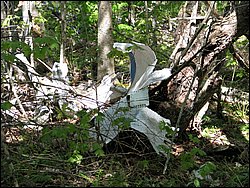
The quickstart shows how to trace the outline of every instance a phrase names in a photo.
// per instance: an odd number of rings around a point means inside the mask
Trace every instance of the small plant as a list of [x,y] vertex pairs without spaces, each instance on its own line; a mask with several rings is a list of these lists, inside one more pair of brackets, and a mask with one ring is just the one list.
[[6,102],[1,103],[1,109],[5,111],[5,110],[9,110],[13,105],[8,101],[4,101]]
[[121,172],[117,172],[113,173],[114,174],[110,177],[109,178],[108,183],[110,187],[128,187],[129,185],[129,184],[126,179],[126,176],[122,170],[119,171]]
[[148,170],[149,168],[149,161],[147,160],[143,160],[138,162],[138,167],[144,171],[144,170]]
[[83,157],[80,153],[79,151],[75,150],[72,155],[68,160],[68,162],[73,163],[80,164],[83,158]]
[[160,130],[165,130],[167,134],[166,136],[170,137],[168,136],[172,137],[171,136],[176,133],[175,132],[170,126],[170,124],[166,123],[168,122],[162,121],[159,123],[159,126]]
[[[105,175],[104,170],[102,169],[98,169],[98,170],[95,175],[95,179],[93,181],[92,179],[92,184],[94,187],[98,187],[102,185],[101,183],[103,183],[101,181]],[[108,175],[113,176],[111,174]]]
[[198,170],[193,170],[194,178],[193,183],[195,187],[199,187],[201,186],[201,182],[204,181],[211,181],[213,180],[211,176],[211,175],[216,169],[216,165],[213,163],[209,161],[204,164],[200,166]]
[[61,108],[55,107],[55,111],[57,112],[57,119],[60,120],[67,118],[73,118],[73,116],[69,113],[72,111],[69,107],[68,109],[68,104],[66,103],[64,103]]
[[104,152],[102,148],[101,144],[97,143],[94,143],[92,147],[96,156],[101,157],[101,156],[105,156]]
[[[130,109],[127,107],[120,107],[118,108],[117,108],[115,112],[113,117],[110,117],[111,126],[118,126],[120,130],[128,129],[130,127],[130,123],[134,120],[130,118],[125,115]],[[95,117],[96,121],[97,122],[98,122],[102,121],[105,117],[105,115],[99,112],[97,116]]]
[[199,143],[200,141],[198,138],[190,134],[188,136],[191,142],[192,141],[194,143]]
[[190,151],[185,153],[180,156],[181,168],[183,170],[188,170],[194,168],[196,165],[195,159],[199,156],[204,156],[207,154],[202,150],[201,149],[194,147],[196,148],[194,148]]

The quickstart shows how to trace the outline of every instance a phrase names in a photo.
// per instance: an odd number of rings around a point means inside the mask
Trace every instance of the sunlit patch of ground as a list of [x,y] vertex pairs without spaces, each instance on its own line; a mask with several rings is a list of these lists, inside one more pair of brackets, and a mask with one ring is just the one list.
[[215,145],[230,145],[230,143],[227,137],[223,133],[220,128],[217,128],[213,127],[211,128],[206,128],[201,132],[202,136],[208,139],[209,139],[210,143],[214,144]]

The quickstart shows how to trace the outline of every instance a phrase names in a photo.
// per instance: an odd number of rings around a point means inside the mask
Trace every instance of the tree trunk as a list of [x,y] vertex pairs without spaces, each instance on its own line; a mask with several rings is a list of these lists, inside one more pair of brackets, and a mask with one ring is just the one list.
[[5,6],[5,1],[1,1],[1,23],[2,25],[3,19],[4,21],[7,16],[7,12]]
[[65,18],[66,12],[65,14],[66,8],[66,3],[65,1],[61,1],[61,39],[60,54],[60,64],[66,63],[65,62],[65,42],[66,34],[65,36],[66,30],[66,23]]
[[145,7],[145,20],[146,24],[145,22],[146,26],[146,29],[147,43],[145,44],[149,45],[149,21],[148,6],[148,1],[144,1]]
[[133,2],[129,1],[127,1],[128,5],[128,25],[133,26],[134,26],[135,22],[135,7],[133,6]]
[[108,53],[112,50],[113,46],[112,27],[112,9],[111,5],[109,1],[99,1],[98,10],[98,64],[97,79],[100,80],[107,74],[111,75],[115,73],[114,65],[114,61],[113,58],[108,58]]
[[[220,73],[220,68],[224,65],[223,56],[226,50],[234,41],[238,37],[242,34],[238,29],[242,21],[244,22],[246,18],[238,20],[236,11],[239,10],[234,7],[224,17],[214,18],[210,16],[214,7],[210,7],[206,16],[200,26],[196,27],[197,25],[195,18],[198,8],[198,2],[189,1],[191,2],[187,2],[186,7],[192,7],[191,18],[187,19],[181,23],[181,28],[179,30],[182,34],[179,38],[176,48],[171,56],[173,64],[173,74],[169,79],[165,80],[157,87],[150,91],[150,108],[157,112],[164,117],[169,118],[172,124],[180,128],[180,132],[183,133],[191,124],[195,117],[214,94],[219,89],[221,84]],[[249,8],[249,4],[246,5],[242,2],[238,5],[239,7],[242,3],[245,7],[240,9],[246,9],[245,13]],[[244,34],[248,32],[249,27],[245,27]]]
[[[157,25],[156,27],[157,23],[157,16],[155,14],[151,14],[152,16],[152,35],[153,33],[152,40],[152,47],[157,47],[157,36],[155,35],[157,35],[156,31],[157,33]],[[154,8],[158,6],[160,6],[158,5],[162,2],[158,1],[152,1],[153,6],[151,7],[155,7]]]
[[[22,11],[23,21],[26,26],[26,27],[23,32],[23,36],[25,40],[25,44],[26,42],[30,47],[32,51],[33,49],[33,38],[31,34],[31,29],[33,28],[34,24],[34,19],[37,15],[38,17],[38,13],[35,6],[35,1],[21,1],[18,3],[22,5]],[[32,52],[30,58],[31,66],[35,68],[34,55]]]

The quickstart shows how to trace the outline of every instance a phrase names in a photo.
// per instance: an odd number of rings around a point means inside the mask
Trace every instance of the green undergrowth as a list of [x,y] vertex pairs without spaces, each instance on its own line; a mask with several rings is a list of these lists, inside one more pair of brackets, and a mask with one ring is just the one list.
[[[24,131],[19,127],[18,141],[6,142],[1,149],[1,184],[7,187],[18,186],[22,187],[31,186],[35,187],[42,186],[58,186],[63,187],[67,186],[82,187],[88,186],[97,187],[103,186],[108,187],[183,187],[245,187],[249,186],[248,140],[249,136],[248,125],[228,118],[223,121],[212,116],[205,116],[201,136],[188,131],[189,139],[180,143],[176,143],[175,148],[171,155],[165,175],[163,171],[166,160],[163,156],[157,155],[153,150],[145,152],[143,147],[124,151],[120,149],[109,153],[102,145],[90,140],[87,135],[86,128],[90,125],[84,122],[89,119],[86,113],[83,113],[79,115],[84,120],[75,124],[63,123],[49,127],[38,133],[34,130]],[[229,147],[240,148],[239,150],[232,151],[228,149]],[[116,147],[114,144],[106,147]],[[138,139],[145,139],[137,135]]]

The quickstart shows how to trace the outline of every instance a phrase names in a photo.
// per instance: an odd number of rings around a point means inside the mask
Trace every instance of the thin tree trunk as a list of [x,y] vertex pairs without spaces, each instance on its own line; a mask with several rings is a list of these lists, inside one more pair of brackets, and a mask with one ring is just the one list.
[[[35,1],[23,1],[22,8],[23,20],[26,27],[23,32],[23,36],[25,40],[25,44],[26,43],[30,46],[31,50],[32,52],[33,50],[33,38],[31,34],[31,29],[33,25],[33,21],[34,13],[36,14],[35,3]],[[31,52],[30,58],[30,62],[32,67],[34,68],[35,66],[34,58],[34,54],[32,53]]]
[[133,6],[133,2],[129,1],[128,2],[128,25],[130,25],[134,26],[135,22],[135,7]]
[[5,3],[4,1],[1,1],[1,25],[3,21],[6,17],[7,16],[7,12],[5,6],[6,8]]
[[65,41],[66,35],[65,37],[66,29],[65,15],[66,5],[66,1],[61,1],[61,38],[60,53],[60,64],[63,64],[65,59]]
[[147,41],[147,45],[149,45],[149,37],[150,39],[149,34],[149,21],[148,6],[148,2],[146,1],[144,1],[145,5],[145,18],[146,22],[145,20],[146,24],[146,31]]
[[[152,47],[156,47],[157,45],[157,39],[156,34],[157,28],[156,23],[157,25],[157,18],[154,13],[153,15],[152,13],[152,34],[153,32],[152,41]],[[154,2],[155,6],[155,7],[159,6],[160,1],[152,1],[152,5]]]

